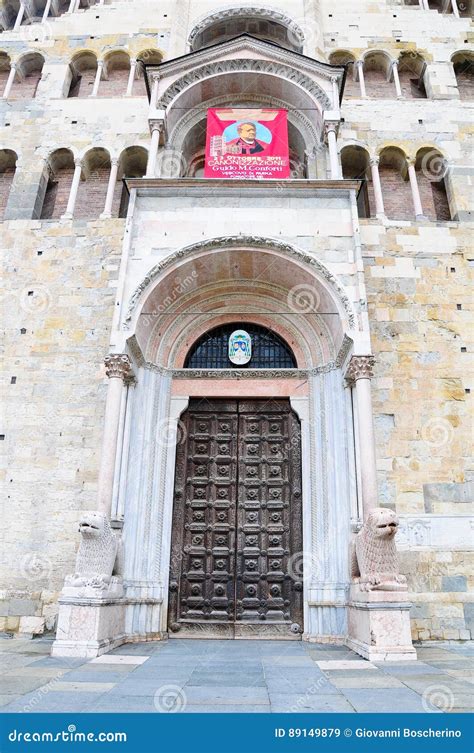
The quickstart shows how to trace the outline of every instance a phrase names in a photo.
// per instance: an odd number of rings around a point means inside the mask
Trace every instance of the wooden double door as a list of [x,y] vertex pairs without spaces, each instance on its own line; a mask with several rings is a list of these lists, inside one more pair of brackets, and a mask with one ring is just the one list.
[[287,400],[224,400],[194,399],[182,419],[181,442],[177,448],[170,573],[168,624],[170,637],[273,638],[300,638],[303,626],[302,582],[299,578],[302,547],[301,441],[299,422]]

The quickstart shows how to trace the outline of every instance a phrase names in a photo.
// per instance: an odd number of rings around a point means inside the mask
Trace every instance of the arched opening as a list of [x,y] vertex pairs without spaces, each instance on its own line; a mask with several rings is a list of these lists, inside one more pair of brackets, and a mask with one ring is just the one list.
[[469,51],[462,51],[457,53],[451,58],[457,83],[460,98],[463,100],[474,100],[474,54]]
[[58,219],[65,213],[68,201],[75,167],[73,154],[68,148],[62,148],[53,152],[48,158],[49,176],[40,217],[42,219]]
[[28,53],[21,58],[18,62],[14,82],[8,99],[21,99],[34,98],[41,78],[44,62],[44,58],[38,53]]
[[332,65],[346,65],[347,70],[344,88],[344,98],[351,98],[360,97],[360,88],[357,81],[355,56],[351,53],[345,50],[341,50],[330,53],[329,62]]
[[4,91],[9,77],[11,66],[10,59],[9,55],[5,52],[0,52],[0,91],[2,95]]
[[96,75],[97,67],[97,56],[92,52],[86,50],[75,55],[71,61],[70,66],[72,76],[69,91],[67,96],[70,98],[77,97],[84,97],[89,96],[92,92]]
[[6,208],[15,174],[17,158],[17,154],[13,151],[8,149],[0,150],[0,219],[4,218]]
[[360,146],[356,145],[347,145],[341,151],[341,162],[343,177],[346,179],[354,179],[363,181],[357,199],[359,217],[367,218],[375,215],[375,207],[370,172],[370,159],[367,150]]
[[407,162],[407,158],[405,154],[399,147],[389,146],[382,150],[380,154],[379,171],[386,216],[391,219],[414,220],[414,215],[413,200],[410,185],[408,179]]
[[426,68],[426,64],[423,58],[419,53],[413,52],[405,52],[400,55],[398,69],[400,84],[403,96],[407,99],[413,99],[426,98],[427,95],[424,83],[424,73]]
[[2,21],[2,27],[5,31],[13,28],[18,11],[19,5],[19,2],[16,4],[18,7],[12,2],[4,2],[3,4],[1,17]]
[[128,53],[124,51],[114,51],[107,54],[104,59],[104,65],[100,84],[97,97],[120,97],[126,94],[130,69],[130,57]]
[[417,152],[415,166],[417,173],[418,186],[424,215],[430,220],[447,221],[451,219],[451,214],[449,205],[445,179],[447,172],[447,164],[445,159],[438,150],[428,147],[424,147]]
[[213,329],[238,322],[250,322],[275,333],[290,347],[299,368],[322,364],[336,357],[343,342],[345,321],[355,327],[355,321],[345,294],[339,288],[334,278],[315,259],[308,263],[307,257],[293,249],[275,241],[242,237],[242,239],[215,239],[180,251],[179,262],[171,256],[147,273],[148,289],[132,296],[127,319],[145,359],[160,366],[182,369],[192,346]]
[[125,149],[120,156],[118,173],[117,178],[120,185],[120,190],[115,190],[112,215],[122,218],[126,217],[129,200],[128,190],[121,180],[124,178],[142,178],[146,173],[148,154],[147,150],[141,146],[130,146]]
[[262,40],[276,44],[284,48],[298,52],[302,51],[304,37],[299,25],[283,14],[266,9],[250,8],[240,8],[230,9],[224,13],[218,13],[211,15],[195,27],[191,33],[189,40],[191,51],[196,51],[209,46],[227,41],[243,34],[247,34]]
[[[453,15],[454,12],[451,0],[427,0],[428,5],[430,10],[434,10],[443,15]],[[457,8],[460,17],[472,18],[472,0],[457,0]]]
[[[201,336],[190,349],[185,359],[184,368],[193,369],[251,368],[258,369],[268,368],[277,369],[289,369],[297,367],[296,359],[291,349],[281,337],[270,329],[250,322],[242,321],[235,321],[212,329]],[[245,356],[249,360],[244,363],[233,362],[229,356],[229,347],[243,351]],[[243,331],[249,335],[249,341],[243,338],[235,344],[228,341],[236,331]]]
[[363,71],[365,82],[367,96],[374,99],[391,98],[395,98],[396,94],[395,87],[392,78],[392,62],[389,56],[385,53],[381,51],[370,52],[364,57],[363,66]]
[[[323,109],[330,109],[331,103],[326,93],[312,80],[306,78],[294,82],[292,78],[293,70],[266,73],[259,68],[254,71],[249,69],[248,61],[242,61],[242,70],[223,70],[225,61],[213,70],[206,69],[202,74],[203,80],[199,79],[190,85],[184,77],[182,91],[174,96],[165,91],[158,103],[158,107],[167,110],[166,118],[167,142],[174,152],[172,161],[173,175],[198,177],[202,174],[205,148],[207,108],[232,106],[248,110],[272,107],[288,110],[288,136],[291,172],[296,177],[306,177],[308,173],[307,155],[312,155],[321,138]],[[158,166],[170,162],[169,152],[163,151],[158,157]],[[176,82],[173,89],[179,88]]]
[[103,148],[93,148],[87,152],[82,161],[82,179],[79,185],[74,213],[74,217],[78,219],[89,219],[98,217],[104,209],[111,167],[110,156],[107,150]]

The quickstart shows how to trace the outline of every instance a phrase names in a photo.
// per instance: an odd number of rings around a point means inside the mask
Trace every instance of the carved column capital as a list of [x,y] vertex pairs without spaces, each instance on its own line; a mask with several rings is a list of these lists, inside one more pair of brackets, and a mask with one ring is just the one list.
[[129,357],[124,354],[109,354],[104,360],[107,378],[120,378],[125,382],[133,380],[134,377]]
[[373,370],[375,362],[374,356],[352,356],[346,374],[346,379],[352,381],[356,381],[359,379],[371,379],[373,376]]
[[380,161],[380,157],[379,156],[375,156],[375,157],[370,158],[370,166],[378,166]]

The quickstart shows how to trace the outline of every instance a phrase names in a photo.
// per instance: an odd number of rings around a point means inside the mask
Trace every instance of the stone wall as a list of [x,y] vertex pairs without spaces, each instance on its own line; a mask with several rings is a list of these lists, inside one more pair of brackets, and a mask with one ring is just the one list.
[[[34,99],[35,75],[15,87],[11,100],[0,103],[0,148],[14,149],[19,158],[6,216],[0,227],[7,276],[4,318],[7,333],[3,385],[7,406],[2,438],[3,521],[0,587],[0,629],[33,633],[53,628],[57,594],[73,564],[77,539],[74,532],[80,510],[96,507],[96,487],[106,385],[101,365],[108,348],[124,228],[124,220],[36,220],[42,208],[38,197],[50,152],[64,146],[80,157],[92,146],[104,147],[114,157],[129,145],[150,146],[143,80],[135,80],[133,97],[125,97],[128,70],[103,82],[98,99],[84,97],[93,79],[86,71],[78,95],[68,98],[71,60],[78,51],[88,49],[101,58],[112,49],[126,49],[131,58],[148,48],[159,49],[166,58],[186,54],[186,38],[199,17],[222,6],[210,0],[160,2],[115,0],[110,4],[51,19],[45,26],[1,33],[1,47],[15,61],[31,49],[42,53],[46,59]],[[376,375],[373,385],[380,501],[407,517],[414,532],[418,521],[434,533],[402,550],[402,562],[415,604],[412,616],[415,639],[466,639],[473,628],[472,580],[468,569],[469,543],[451,534],[459,521],[470,532],[474,470],[468,456],[473,381],[468,377],[472,345],[472,306],[468,284],[474,261],[471,232],[466,222],[472,215],[471,116],[467,82],[460,97],[450,57],[458,50],[472,48],[473,33],[468,20],[403,6],[394,0],[321,1],[319,11],[303,0],[276,0],[271,4],[294,18],[306,34],[305,54],[314,55],[323,45],[327,56],[342,48],[358,60],[368,48],[386,51],[396,60],[401,51],[418,50],[428,63],[424,79],[429,99],[396,100],[392,82],[383,82],[383,98],[373,99],[373,73],[366,76],[370,101],[360,99],[357,81],[348,86],[338,144],[359,143],[374,157],[384,146],[395,145],[413,157],[421,146],[435,146],[448,160],[447,190],[454,222],[414,222],[409,183],[391,184],[381,168],[388,215],[397,221],[360,220]],[[299,245],[344,268],[343,257],[351,240],[338,233],[326,248],[312,218],[301,222],[295,212],[289,221],[298,226]],[[106,174],[93,184],[83,183],[79,215],[102,212]],[[163,245],[178,246],[189,232],[199,241],[205,231],[189,220],[173,226],[173,243],[162,223]],[[54,218],[65,212],[72,170],[60,186]],[[435,217],[428,183],[420,185],[427,216]],[[0,209],[5,206],[9,174],[0,180]],[[226,215],[214,219],[227,232]],[[8,76],[1,71],[0,92]]]

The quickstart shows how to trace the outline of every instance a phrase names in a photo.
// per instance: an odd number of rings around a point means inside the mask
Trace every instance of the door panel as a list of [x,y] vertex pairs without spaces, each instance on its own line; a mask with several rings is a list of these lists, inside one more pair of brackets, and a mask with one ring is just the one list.
[[177,459],[170,576],[169,626],[173,637],[298,637],[302,628],[302,593],[288,574],[288,561],[291,555],[302,550],[300,448],[300,430],[298,421],[286,400],[236,401],[193,400],[183,418],[187,440],[177,448]]

